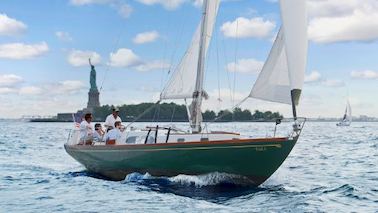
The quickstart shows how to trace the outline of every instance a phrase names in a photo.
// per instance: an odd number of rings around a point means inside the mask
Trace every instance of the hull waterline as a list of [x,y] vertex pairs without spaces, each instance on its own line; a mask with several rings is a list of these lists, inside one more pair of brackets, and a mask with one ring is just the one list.
[[226,173],[240,175],[246,177],[252,185],[260,185],[274,173],[285,160],[296,143],[298,137],[291,139],[283,138],[261,139],[247,139],[232,141],[202,142],[197,142],[166,144],[127,145],[103,146],[64,145],[67,153],[87,168],[89,171],[97,173],[114,180],[123,180],[129,174],[133,172],[148,173],[154,176],[175,176],[180,174],[195,175],[206,174],[214,172]]

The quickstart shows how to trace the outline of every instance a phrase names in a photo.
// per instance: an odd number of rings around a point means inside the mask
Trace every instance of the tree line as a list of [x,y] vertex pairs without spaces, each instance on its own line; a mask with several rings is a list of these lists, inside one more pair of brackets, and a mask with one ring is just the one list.
[[[135,104],[116,106],[120,109],[119,116],[125,121],[132,121],[138,118],[138,121],[150,121],[171,122],[169,121],[178,122],[183,122],[188,121],[188,117],[187,110],[185,105],[180,105],[173,103],[162,103],[158,104],[152,103],[143,103],[139,104]],[[256,109],[253,113],[247,109],[236,108],[232,111],[228,110],[222,110],[216,113],[215,111],[211,110],[206,110],[203,114],[203,121],[217,121],[221,122],[242,121],[274,121],[279,118],[284,118],[279,112],[274,112],[268,111],[262,112]],[[112,111],[113,105],[104,105],[94,109],[93,113],[95,120],[99,120],[103,121]]]

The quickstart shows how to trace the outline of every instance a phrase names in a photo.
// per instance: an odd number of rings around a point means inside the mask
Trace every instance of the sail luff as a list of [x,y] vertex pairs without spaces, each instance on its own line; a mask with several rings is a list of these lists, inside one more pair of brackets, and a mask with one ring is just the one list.
[[[191,42],[188,48],[180,62],[174,69],[170,78],[166,84],[160,95],[160,100],[193,98],[193,94],[196,89],[197,76],[199,55],[200,50],[201,30],[203,23],[202,18],[194,34]],[[202,62],[207,54],[208,47],[209,47],[212,35],[220,0],[212,0],[208,1],[207,16],[207,21],[204,23],[207,33],[203,36],[204,40],[202,53],[203,57]],[[203,76],[199,78],[203,78]]]
[[280,0],[281,16],[283,27],[286,51],[289,73],[289,77],[291,89],[293,96],[294,105],[298,105],[299,100],[304,81],[304,75],[306,67],[307,61],[307,51],[308,47],[307,30],[307,9],[305,0]]
[[193,100],[191,106],[192,106],[191,113],[191,122],[192,132],[200,132],[202,116],[201,111],[202,100],[203,86],[204,66],[205,60],[205,51],[206,46],[204,45],[206,41],[207,29],[206,27],[208,18],[207,15],[207,11],[209,6],[208,4],[209,0],[204,0],[203,3],[203,10],[201,28],[200,34],[200,38],[197,69],[197,75],[195,87],[195,91],[193,93]]

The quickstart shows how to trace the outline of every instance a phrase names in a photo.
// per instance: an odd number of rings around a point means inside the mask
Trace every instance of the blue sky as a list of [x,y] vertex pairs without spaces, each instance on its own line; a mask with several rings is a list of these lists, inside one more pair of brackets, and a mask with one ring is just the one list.
[[[200,1],[182,0],[60,0],[41,1],[1,0],[0,9],[0,117],[16,118],[25,115],[53,115],[59,112],[72,112],[86,106],[89,83],[89,67],[86,61],[89,56],[97,66],[97,85],[102,87],[100,100],[102,104],[125,104],[155,101],[168,77],[168,69],[176,65],[189,43],[200,18]],[[378,61],[378,3],[374,0],[308,0],[310,42],[305,84],[299,111],[300,115],[310,117],[337,117],[342,115],[348,96],[351,103],[354,115],[378,116]],[[205,87],[211,98],[204,103],[204,108],[217,110],[227,108],[247,96],[271,47],[273,39],[280,25],[279,3],[273,0],[224,0],[221,4],[206,67]],[[290,106],[250,99],[241,108],[279,111],[290,117]],[[236,23],[238,24],[238,33],[234,32]],[[217,101],[219,94],[222,101]]]

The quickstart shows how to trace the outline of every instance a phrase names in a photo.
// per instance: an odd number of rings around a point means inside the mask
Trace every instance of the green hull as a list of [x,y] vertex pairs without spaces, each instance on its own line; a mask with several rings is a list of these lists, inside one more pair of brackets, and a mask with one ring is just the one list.
[[155,176],[175,176],[181,174],[196,175],[217,172],[241,175],[247,177],[252,185],[259,185],[271,176],[279,167],[287,157],[294,146],[298,138],[291,139],[283,138],[276,138],[274,139],[248,139],[236,141],[206,142],[166,144],[139,145],[94,146],[72,145],[65,145],[66,152],[83,165],[90,171],[97,173],[114,180],[123,180],[127,174],[134,172],[144,173],[148,173]]

